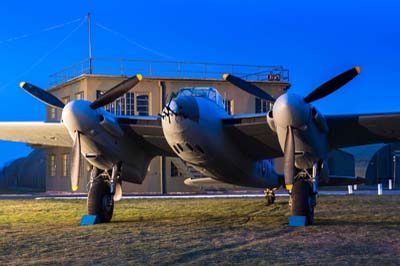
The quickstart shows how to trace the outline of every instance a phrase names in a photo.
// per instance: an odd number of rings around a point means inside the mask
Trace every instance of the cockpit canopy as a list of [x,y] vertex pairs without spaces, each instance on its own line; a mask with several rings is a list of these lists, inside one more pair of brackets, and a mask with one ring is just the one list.
[[181,88],[178,94],[178,97],[182,95],[182,96],[186,96],[201,97],[206,98],[216,103],[223,108],[224,108],[224,103],[222,97],[216,89],[212,87],[183,87],[185,88]]

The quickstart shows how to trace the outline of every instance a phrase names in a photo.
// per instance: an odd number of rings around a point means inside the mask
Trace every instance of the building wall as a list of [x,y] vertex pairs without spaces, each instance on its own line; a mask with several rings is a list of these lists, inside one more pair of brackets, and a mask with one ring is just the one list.
[[[143,93],[149,95],[149,115],[156,115],[161,112],[163,105],[163,99],[167,102],[173,93],[177,93],[181,87],[215,87],[220,93],[222,97],[233,102],[233,114],[248,113],[255,113],[255,97],[244,92],[229,83],[214,79],[188,79],[166,78],[147,78],[142,81],[130,91],[136,94]],[[96,75],[84,75],[52,88],[49,91],[61,99],[67,97],[71,100],[75,99],[77,94],[82,93],[84,98],[90,101],[94,101],[97,96],[97,91],[106,91],[125,79],[127,77]],[[70,191],[70,180],[69,176],[62,176],[62,158],[63,154],[70,153],[70,149],[60,148],[46,148],[47,167],[46,184],[47,190],[54,191]],[[160,180],[161,172],[161,161],[160,157],[156,157],[151,161],[146,178],[141,185],[133,184],[125,182],[123,185],[123,192],[161,192]],[[185,176],[170,176],[171,168],[170,158],[166,158],[166,186],[168,192],[186,192],[194,190],[183,183]],[[285,92],[289,86],[289,83],[275,82],[257,81],[257,85],[276,97]],[[86,191],[86,185],[89,181],[90,167],[85,161],[81,170],[83,178],[80,179],[80,185],[78,191],[82,192]],[[48,107],[47,114],[47,120],[61,120],[61,111],[55,111]],[[55,176],[50,176],[49,156],[54,155],[56,160]],[[166,93],[166,100],[162,98],[160,81],[165,84]]]

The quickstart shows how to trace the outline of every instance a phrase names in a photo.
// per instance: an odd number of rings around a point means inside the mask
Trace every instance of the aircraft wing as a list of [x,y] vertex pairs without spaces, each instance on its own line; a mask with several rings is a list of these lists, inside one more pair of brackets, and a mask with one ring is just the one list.
[[168,144],[164,136],[161,124],[161,119],[157,116],[137,116],[133,117],[121,117],[117,118],[117,120],[124,132],[130,135],[143,145],[143,147],[156,155],[174,156],[175,158],[176,155]]
[[365,114],[343,115],[325,115],[329,130],[329,141],[331,148],[337,148],[369,144],[378,143],[393,142],[400,141],[400,113],[388,113],[386,114]]
[[[72,147],[73,142],[65,126],[60,122],[0,122],[0,140],[2,140],[27,143],[31,145],[66,147]],[[139,117],[118,117],[117,120],[121,127],[128,136],[133,138],[143,146],[146,150],[155,155],[175,156],[172,150],[169,146],[164,137],[161,125],[161,121],[159,117],[137,116]]]
[[10,141],[27,143],[33,145],[53,146],[64,147],[72,147],[72,140],[67,130],[63,124],[59,122],[0,122],[0,139]]
[[234,139],[235,143],[243,153],[254,159],[271,159],[277,157],[283,156],[276,133],[271,130],[266,121],[266,113],[261,113],[259,114],[237,115],[227,119],[224,119],[223,122],[225,133]]

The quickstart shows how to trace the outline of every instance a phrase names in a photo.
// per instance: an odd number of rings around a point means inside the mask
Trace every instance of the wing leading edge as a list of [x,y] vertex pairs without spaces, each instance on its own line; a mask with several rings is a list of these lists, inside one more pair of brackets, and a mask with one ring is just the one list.
[[67,130],[64,125],[60,122],[0,122],[0,139],[2,140],[27,143],[33,145],[49,146],[66,147],[72,147],[72,141]]
[[[62,122],[0,122],[0,140],[26,143],[35,146],[42,146],[65,147],[71,148],[73,143],[73,142],[66,128]],[[129,137],[140,143],[145,150],[151,154],[156,155],[176,156],[166,141],[162,130],[160,118],[158,117],[148,117],[138,116],[136,117],[118,117],[117,120],[121,127],[127,135]]]

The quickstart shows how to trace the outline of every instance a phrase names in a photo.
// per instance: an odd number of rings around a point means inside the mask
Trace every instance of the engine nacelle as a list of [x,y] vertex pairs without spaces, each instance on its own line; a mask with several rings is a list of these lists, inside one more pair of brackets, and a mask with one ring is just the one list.
[[271,130],[275,132],[276,132],[276,126],[274,121],[273,114],[272,110],[271,110],[267,113],[266,120],[267,118],[267,123]]
[[111,134],[116,137],[122,137],[124,134],[123,130],[121,128],[115,119],[114,116],[108,115],[105,111],[104,113],[100,115],[100,125],[107,131]]
[[325,133],[329,132],[328,131],[328,126],[324,117],[314,106],[311,111],[312,112],[312,116],[315,123],[319,130]]

